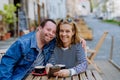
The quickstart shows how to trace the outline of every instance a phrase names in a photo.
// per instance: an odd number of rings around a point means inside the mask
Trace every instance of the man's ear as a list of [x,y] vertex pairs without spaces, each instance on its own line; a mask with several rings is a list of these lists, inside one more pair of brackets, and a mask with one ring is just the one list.
[[39,31],[43,28],[40,26],[39,26],[37,27],[37,31]]

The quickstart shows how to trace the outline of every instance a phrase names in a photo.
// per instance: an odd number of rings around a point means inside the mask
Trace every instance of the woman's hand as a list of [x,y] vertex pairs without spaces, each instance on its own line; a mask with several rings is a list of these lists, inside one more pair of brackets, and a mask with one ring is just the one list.
[[54,73],[55,76],[64,77],[66,77],[70,75],[70,71],[67,69],[63,69],[59,71]]

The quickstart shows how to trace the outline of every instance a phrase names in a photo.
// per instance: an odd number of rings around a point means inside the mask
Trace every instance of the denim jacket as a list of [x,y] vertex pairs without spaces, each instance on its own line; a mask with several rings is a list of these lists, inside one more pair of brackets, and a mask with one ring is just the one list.
[[[22,80],[25,76],[27,73],[27,71],[30,67],[36,58],[38,54],[38,52],[36,48],[37,48],[36,36],[36,32],[32,32],[28,34],[23,36],[14,42],[11,46],[7,51],[5,55],[2,57],[0,65],[0,80]],[[55,45],[55,39],[53,39],[50,43],[44,46],[42,53],[43,53],[45,58],[44,63],[45,66],[50,57]]]

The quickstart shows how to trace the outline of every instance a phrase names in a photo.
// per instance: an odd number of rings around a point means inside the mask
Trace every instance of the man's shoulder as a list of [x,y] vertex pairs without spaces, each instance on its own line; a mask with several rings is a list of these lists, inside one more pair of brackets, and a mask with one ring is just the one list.
[[49,46],[55,46],[56,44],[56,39],[54,38],[51,42],[50,40]]
[[33,40],[34,38],[35,37],[33,32],[31,32],[27,34],[20,37],[16,40],[16,42],[22,45],[24,45],[24,47],[27,46],[25,47],[29,46],[28,47],[32,44],[30,43],[36,40]]

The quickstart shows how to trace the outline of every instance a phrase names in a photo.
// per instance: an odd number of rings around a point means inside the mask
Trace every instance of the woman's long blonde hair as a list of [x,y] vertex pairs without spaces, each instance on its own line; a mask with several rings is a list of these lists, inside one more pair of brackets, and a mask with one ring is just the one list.
[[74,31],[74,35],[72,37],[71,44],[81,43],[80,42],[80,37],[79,30],[76,24],[71,18],[68,18],[64,20],[63,19],[58,23],[56,33],[57,46],[62,47],[63,47],[63,44],[61,40],[59,35],[60,31],[60,27],[61,25],[66,24],[72,25],[72,31]]

